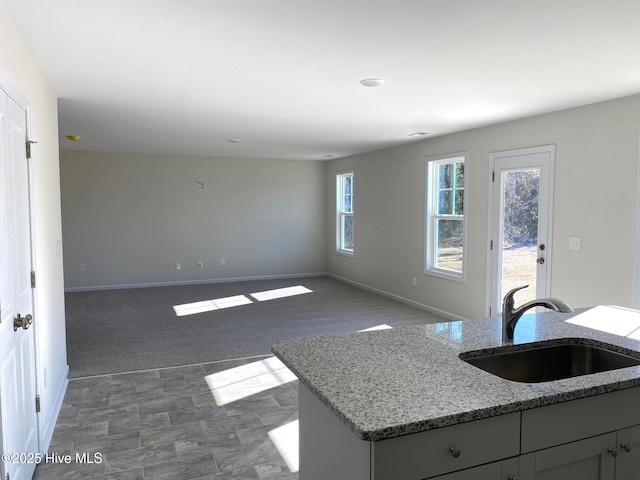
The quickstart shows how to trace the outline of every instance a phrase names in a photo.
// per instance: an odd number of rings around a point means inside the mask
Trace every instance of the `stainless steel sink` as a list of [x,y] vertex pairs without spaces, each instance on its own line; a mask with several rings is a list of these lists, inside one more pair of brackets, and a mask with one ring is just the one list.
[[601,342],[579,339],[560,339],[556,341],[539,342],[523,345],[514,345],[496,348],[487,353],[483,351],[477,352],[467,352],[460,354],[460,358],[466,362],[490,373],[509,380],[528,383],[539,383],[640,365],[640,354],[630,351],[623,353],[616,347]]

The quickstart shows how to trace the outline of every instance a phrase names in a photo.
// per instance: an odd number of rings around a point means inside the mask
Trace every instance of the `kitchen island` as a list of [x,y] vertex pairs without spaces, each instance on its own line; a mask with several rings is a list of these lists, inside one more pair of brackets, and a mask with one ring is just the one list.
[[[490,351],[502,345],[500,317],[321,337],[287,340],[273,345],[273,351],[300,379],[300,479],[369,479],[418,480],[444,475],[441,480],[464,479],[555,478],[622,478],[626,469],[640,473],[640,367],[632,367],[541,383],[520,383],[497,377],[459,359],[460,353]],[[598,307],[567,314],[548,312],[525,315],[517,326],[513,345],[525,347],[527,343],[567,338],[604,342],[624,352],[640,355],[640,313],[612,307]]]

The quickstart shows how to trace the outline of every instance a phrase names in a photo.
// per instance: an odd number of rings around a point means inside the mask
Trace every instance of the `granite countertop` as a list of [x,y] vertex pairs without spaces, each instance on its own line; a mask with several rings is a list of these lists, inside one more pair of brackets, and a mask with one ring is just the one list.
[[[541,383],[523,383],[502,379],[460,360],[459,353],[489,350],[502,345],[500,317],[490,319],[459,321],[419,326],[281,341],[272,346],[272,351],[289,369],[361,439],[375,441],[489,417],[633,387],[640,386],[640,366]],[[640,312],[614,307],[600,307],[581,309],[571,314],[548,312],[529,314],[522,317],[516,328],[514,345],[561,338],[579,338],[606,342],[621,350],[637,352],[640,358]]]

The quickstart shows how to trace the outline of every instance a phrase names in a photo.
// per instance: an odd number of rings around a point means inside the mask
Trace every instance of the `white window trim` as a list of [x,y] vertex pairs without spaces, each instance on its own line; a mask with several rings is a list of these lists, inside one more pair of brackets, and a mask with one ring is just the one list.
[[[461,283],[466,283],[467,237],[467,216],[468,212],[467,208],[468,190],[468,151],[426,157],[425,163],[425,193],[426,197],[425,206],[425,232],[424,274],[450,280]],[[435,255],[435,218],[433,214],[433,210],[437,189],[433,188],[434,181],[433,174],[435,170],[435,166],[446,161],[452,161],[462,158],[465,165],[464,174],[464,187],[463,210],[463,247],[462,272],[458,272],[433,266]]]
[[344,171],[336,172],[335,176],[336,180],[336,248],[335,253],[341,255],[352,257],[354,256],[355,246],[355,228],[354,230],[354,249],[351,250],[342,248],[342,220],[343,216],[352,216],[354,227],[355,227],[355,197],[352,193],[352,213],[344,213],[342,209],[343,203],[342,179],[346,176],[350,175],[355,179],[355,170],[346,170]]

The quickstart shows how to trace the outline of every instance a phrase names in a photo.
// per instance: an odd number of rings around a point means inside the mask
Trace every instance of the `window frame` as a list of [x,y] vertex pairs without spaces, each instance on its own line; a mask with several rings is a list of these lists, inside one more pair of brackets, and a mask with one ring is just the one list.
[[[468,189],[468,151],[426,157],[425,163],[425,190],[426,194],[425,211],[425,237],[424,274],[429,275],[462,283],[466,282],[467,209]],[[462,215],[448,214],[438,214],[438,194],[440,190],[438,183],[438,167],[442,164],[461,163],[465,166],[463,175],[464,183],[463,188]],[[437,266],[438,231],[437,226],[438,220],[454,220],[462,222],[462,262],[461,271],[449,269]]]
[[[354,256],[355,246],[355,234],[354,230],[355,222],[355,202],[354,190],[355,170],[349,170],[336,173],[336,253],[341,255],[350,256]],[[352,221],[352,237],[353,249],[345,248],[344,235],[345,232],[343,226],[345,217],[351,217]],[[351,191],[349,194],[351,201],[351,211],[346,211],[345,206],[344,178],[351,177]]]

